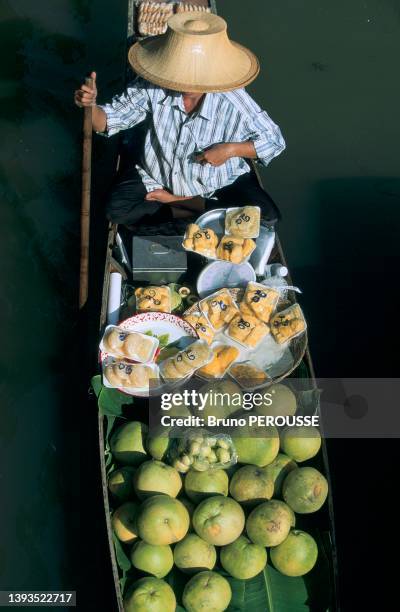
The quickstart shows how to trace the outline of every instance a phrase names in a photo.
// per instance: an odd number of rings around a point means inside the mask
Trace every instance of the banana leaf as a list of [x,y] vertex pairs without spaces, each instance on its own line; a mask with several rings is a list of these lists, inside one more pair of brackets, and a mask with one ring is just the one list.
[[123,406],[128,405],[133,403],[133,397],[125,394],[116,389],[108,388],[102,385],[101,380],[101,376],[97,375],[92,378],[91,383],[93,390],[97,397],[99,412],[105,416],[116,417],[123,415]]
[[316,529],[310,531],[318,544],[319,554],[317,563],[311,572],[302,577],[289,577],[280,573],[269,563],[261,573],[252,579],[246,581],[234,579],[225,573],[221,572],[230,583],[232,590],[232,599],[227,612],[296,612],[325,611],[329,609],[333,600],[333,587],[330,576],[331,543],[328,535]]
[[269,565],[259,575],[252,579],[247,581],[239,580],[226,576],[231,586],[233,595],[227,612],[255,612],[259,611],[268,612],[309,612],[310,608],[307,604],[308,594],[303,578],[290,578],[281,574]]

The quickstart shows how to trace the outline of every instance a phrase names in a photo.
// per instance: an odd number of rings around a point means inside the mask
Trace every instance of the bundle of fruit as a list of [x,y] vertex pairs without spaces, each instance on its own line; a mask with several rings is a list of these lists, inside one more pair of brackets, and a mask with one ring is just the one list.
[[[188,612],[203,610],[223,611],[234,605],[232,594],[237,588],[237,581],[251,581],[266,569],[268,558],[281,574],[288,577],[300,577],[312,570],[318,558],[318,546],[313,536],[303,529],[296,528],[297,514],[301,517],[317,511],[323,506],[328,494],[328,482],[321,472],[311,465],[300,466],[296,464],[315,458],[321,446],[321,438],[316,428],[292,428],[278,432],[275,428],[268,428],[264,438],[234,438],[238,462],[229,469],[189,470],[184,476],[166,462],[170,454],[170,445],[177,441],[149,436],[147,426],[139,422],[127,422],[116,429],[110,440],[110,449],[115,462],[107,480],[114,509],[112,516],[113,529],[130,562],[129,582],[124,586],[124,611],[174,612],[179,602]],[[175,588],[174,572],[187,577],[182,592]],[[292,407],[296,400],[290,390],[285,394]]]
[[226,469],[230,467],[235,463],[237,458],[231,437],[226,435],[211,435],[200,429],[195,429],[189,430],[183,438],[177,439],[169,454],[173,466],[181,473],[186,473],[191,470],[202,472],[212,469],[217,469],[221,468]]

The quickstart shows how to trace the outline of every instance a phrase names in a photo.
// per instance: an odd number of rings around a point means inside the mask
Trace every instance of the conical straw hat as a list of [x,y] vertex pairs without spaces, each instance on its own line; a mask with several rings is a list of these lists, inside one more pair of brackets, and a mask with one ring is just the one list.
[[228,91],[245,86],[255,79],[259,72],[259,63],[256,57],[251,51],[235,42],[229,40],[227,33],[227,24],[222,18],[212,14],[193,12],[187,12],[175,15],[169,19],[167,32],[161,36],[151,38],[135,43],[129,51],[129,60],[135,72],[147,80],[164,88],[182,92],[215,92]]

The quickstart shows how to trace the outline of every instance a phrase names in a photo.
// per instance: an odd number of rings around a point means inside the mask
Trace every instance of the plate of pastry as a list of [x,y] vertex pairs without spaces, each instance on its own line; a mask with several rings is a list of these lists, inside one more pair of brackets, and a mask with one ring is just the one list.
[[100,344],[100,359],[103,369],[103,380],[106,386],[117,388],[129,394],[142,397],[159,394],[163,392],[164,385],[159,375],[159,366],[163,360],[171,356],[197,340],[198,336],[192,325],[183,319],[170,313],[160,312],[142,312],[124,320],[116,326],[107,326]]
[[211,260],[225,261],[235,265],[249,262],[258,274],[262,274],[275,243],[275,228],[260,218],[260,209],[256,206],[244,206],[234,208],[209,210],[202,215],[194,222],[187,227],[183,243],[183,247]]
[[275,288],[251,281],[244,290],[224,288],[200,300],[184,313],[184,319],[193,326],[200,338],[209,345],[213,353],[210,361],[195,373],[202,378],[220,378],[229,374],[245,389],[261,388],[277,382],[289,375],[300,362],[303,357],[307,344],[306,322],[300,306],[296,303],[291,303]]
[[184,249],[198,254],[211,260],[217,260],[239,265],[249,260],[252,254],[256,249],[256,243],[255,239],[259,237],[261,219],[259,207],[249,205],[241,207],[223,209],[206,213],[195,222],[187,226],[182,245]]

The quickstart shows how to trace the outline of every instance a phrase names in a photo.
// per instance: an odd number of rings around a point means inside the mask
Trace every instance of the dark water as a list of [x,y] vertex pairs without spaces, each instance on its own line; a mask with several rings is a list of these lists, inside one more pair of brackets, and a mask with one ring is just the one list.
[[[113,3],[96,0],[62,0],[34,3],[30,0],[2,0],[0,34],[3,79],[0,90],[1,266],[1,313],[2,317],[0,463],[1,490],[0,589],[78,589],[82,609],[112,610],[97,467],[95,409],[84,404],[84,390],[74,380],[80,360],[76,305],[77,297],[81,113],[71,105],[74,86],[90,68],[97,69],[102,100],[121,89],[125,54],[126,2]],[[334,376],[388,376],[394,369],[396,352],[389,324],[395,314],[389,288],[399,263],[398,247],[400,189],[398,144],[400,139],[398,61],[400,46],[400,11],[398,2],[373,0],[331,3],[314,0],[246,3],[233,0],[218,3],[220,13],[229,21],[231,36],[252,48],[261,57],[262,74],[249,90],[282,127],[288,150],[263,173],[266,186],[281,207],[284,218],[280,233],[295,281],[304,289],[303,303],[310,323],[310,341],[318,374]],[[344,458],[345,453],[369,456],[371,442],[331,443],[343,585],[351,592],[354,548],[363,549],[362,529],[352,535],[353,547],[348,550],[346,499],[366,499],[375,492],[368,476],[350,480]],[[111,143],[98,142],[94,152],[99,197],[106,192],[116,148]],[[101,196],[94,220],[102,226]],[[393,446],[385,445],[386,457],[394,457]],[[359,519],[367,529],[368,517]]]

